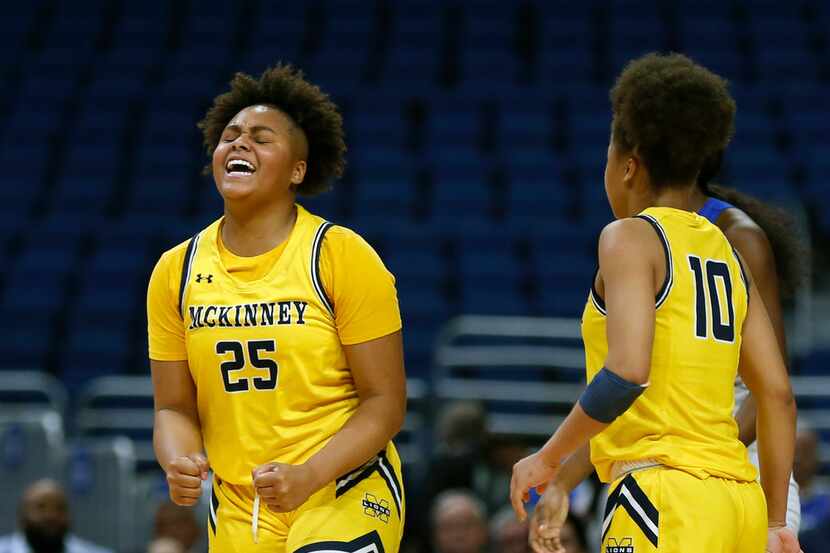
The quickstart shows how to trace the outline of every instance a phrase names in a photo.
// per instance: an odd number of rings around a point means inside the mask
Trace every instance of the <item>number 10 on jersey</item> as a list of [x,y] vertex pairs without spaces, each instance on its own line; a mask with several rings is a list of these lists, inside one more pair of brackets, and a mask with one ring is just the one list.
[[[216,354],[221,355],[232,354],[232,358],[220,364],[224,387],[227,392],[235,393],[248,391],[252,382],[255,390],[272,390],[277,387],[278,377],[278,364],[273,359],[261,358],[261,352],[276,352],[276,345],[274,340],[252,340],[244,343],[239,341],[221,341],[216,344]],[[267,371],[267,375],[257,376],[251,378],[235,376],[231,374],[246,367],[246,351],[247,349],[247,360],[253,368]]]
[[[732,284],[728,265],[722,261],[713,260],[709,259],[705,260],[705,270],[701,258],[689,254],[688,259],[690,268],[694,276],[696,325],[695,332],[696,338],[709,339],[709,319],[711,315],[711,329],[714,340],[724,342],[734,342],[735,334],[735,319],[732,292]],[[722,283],[725,297],[726,315],[726,321],[723,320],[722,305],[719,288],[717,284],[718,278]],[[709,308],[707,309],[706,293],[708,289]]]

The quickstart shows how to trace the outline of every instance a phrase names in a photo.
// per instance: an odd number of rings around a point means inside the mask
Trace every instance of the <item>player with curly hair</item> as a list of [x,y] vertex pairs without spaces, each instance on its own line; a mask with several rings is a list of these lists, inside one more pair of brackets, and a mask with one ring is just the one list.
[[[599,241],[599,265],[581,321],[589,385],[569,415],[541,450],[515,464],[510,499],[521,517],[530,488],[547,486],[564,460],[590,440],[590,458],[601,480],[611,485],[602,528],[602,550],[679,552],[690,551],[753,552],[798,553],[798,541],[785,524],[788,484],[792,468],[795,427],[795,406],[781,351],[752,273],[718,227],[696,212],[697,180],[706,162],[725,149],[732,135],[735,106],[724,80],[682,55],[647,55],[628,64],[611,91],[613,121],[605,177],[606,192],[616,220],[602,231]],[[732,415],[735,377],[739,372],[756,399],[761,487]],[[539,551],[560,549],[554,524],[549,534],[538,533],[533,547]],[[552,497],[565,495],[555,481]]]
[[342,119],[334,103],[291,66],[277,65],[256,78],[240,73],[232,79],[229,91],[216,97],[200,126],[211,162],[209,167],[224,204],[224,214],[216,222],[162,255],[151,276],[148,291],[149,352],[155,397],[154,447],[160,464],[166,473],[172,500],[181,506],[197,503],[210,470],[214,473],[209,508],[209,549],[214,552],[245,551],[398,551],[405,509],[400,460],[391,440],[403,423],[406,401],[400,316],[394,279],[373,249],[359,235],[307,212],[295,199],[324,191],[344,171],[345,146]]

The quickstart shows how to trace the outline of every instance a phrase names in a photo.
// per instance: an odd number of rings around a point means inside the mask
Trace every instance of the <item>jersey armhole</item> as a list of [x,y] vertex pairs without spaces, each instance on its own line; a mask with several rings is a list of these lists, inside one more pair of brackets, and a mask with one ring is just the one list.
[[327,294],[320,275],[320,262],[323,242],[326,234],[334,225],[329,222],[325,222],[317,229],[312,246],[311,273],[312,285],[321,301],[331,314],[334,317],[334,307],[332,302]]
[[751,283],[745,270],[743,262],[741,258],[736,249],[732,246],[732,251],[735,258],[737,262],[739,267],[742,280],[744,284],[747,296],[747,304],[751,296],[750,291],[751,287]]
[[189,281],[191,270],[197,247],[200,235],[198,233],[190,239],[184,256],[180,280],[179,293],[179,312],[183,321],[185,317],[185,305],[184,298],[188,281]]
[[592,302],[597,310],[603,315],[607,315],[604,299],[599,293],[596,287],[596,282],[599,275],[599,266],[597,266],[592,279],[590,290],[590,297]]
[[673,264],[670,246],[664,230],[658,221],[650,215],[644,214],[635,217],[646,221],[650,224],[660,240],[662,245],[666,262],[666,273],[663,284],[658,291],[655,297],[656,308],[658,308],[665,302],[672,287],[673,281]]

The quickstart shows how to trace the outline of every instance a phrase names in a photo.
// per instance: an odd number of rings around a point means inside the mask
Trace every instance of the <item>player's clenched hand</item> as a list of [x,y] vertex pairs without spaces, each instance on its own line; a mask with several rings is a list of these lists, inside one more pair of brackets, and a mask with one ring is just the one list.
[[256,468],[252,471],[253,483],[256,491],[272,511],[279,512],[286,512],[293,511],[305,502],[316,490],[314,474],[307,465],[294,465],[278,463],[267,463]]
[[797,538],[790,528],[785,527],[770,527],[768,530],[768,540],[766,550],[769,553],[804,553],[801,548]]
[[557,483],[551,483],[547,488],[537,504],[535,508],[530,522],[529,541],[534,553],[562,553],[566,552],[560,541],[560,533],[568,513],[569,505],[568,494]]
[[529,490],[535,487],[540,494],[544,491],[548,483],[554,476],[558,468],[558,464],[548,464],[538,452],[520,460],[514,465],[510,488],[510,497],[513,508],[520,520],[525,520],[527,516],[523,503],[529,500]]
[[197,502],[202,492],[202,482],[208,478],[209,464],[207,458],[201,453],[194,453],[187,456],[177,457],[170,462],[167,468],[166,475],[171,499],[176,505],[191,506]]

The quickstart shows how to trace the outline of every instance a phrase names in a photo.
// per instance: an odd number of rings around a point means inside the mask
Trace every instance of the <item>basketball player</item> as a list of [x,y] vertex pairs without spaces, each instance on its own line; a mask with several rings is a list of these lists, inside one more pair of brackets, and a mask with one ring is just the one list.
[[[781,351],[786,356],[786,342],[781,303],[781,298],[791,298],[806,275],[803,260],[809,256],[802,242],[797,238],[792,218],[784,211],[767,205],[757,199],[733,189],[709,183],[720,170],[722,155],[719,153],[705,163],[697,180],[698,188],[692,193],[691,202],[698,213],[717,225],[745,261],[769,315]],[[594,470],[587,445],[568,458],[545,493],[534,511],[530,529],[531,541],[541,544],[545,534],[549,534],[558,526],[552,515],[557,514],[557,498],[563,497],[555,487],[568,494]],[[735,417],[738,424],[739,438],[748,448],[751,462],[758,467],[755,402],[739,376],[735,385]],[[800,529],[800,505],[798,484],[790,477],[787,511],[787,525],[797,536]]]
[[148,291],[149,349],[156,405],[154,443],[158,461],[166,472],[172,500],[181,505],[194,505],[211,468],[214,474],[210,499],[209,542],[211,552],[398,551],[405,508],[399,457],[390,440],[402,426],[406,402],[400,318],[394,280],[372,248],[353,231],[326,222],[295,203],[296,196],[318,194],[343,172],[345,148],[341,117],[332,101],[290,66],[277,65],[256,78],[240,73],[232,79],[229,92],[219,95],[199,125],[212,161],[211,172],[224,203],[224,215],[193,237],[163,254],[153,272]]
[[[564,459],[590,440],[592,461],[602,481],[611,483],[602,536],[603,550],[676,552],[685,551],[753,552],[799,552],[797,539],[785,526],[788,481],[793,457],[795,406],[779,348],[751,272],[717,227],[695,212],[696,179],[705,161],[724,149],[732,133],[735,106],[723,80],[682,55],[649,55],[628,64],[612,90],[613,122],[605,176],[606,192],[617,220],[604,228],[599,240],[599,267],[582,320],[589,385],[568,417],[541,450],[515,465],[510,497],[518,514],[524,516],[523,500],[531,487],[544,487]],[[733,383],[738,370],[756,399],[763,492],[732,417]],[[533,546],[539,549],[559,550],[557,536],[552,534]]]

